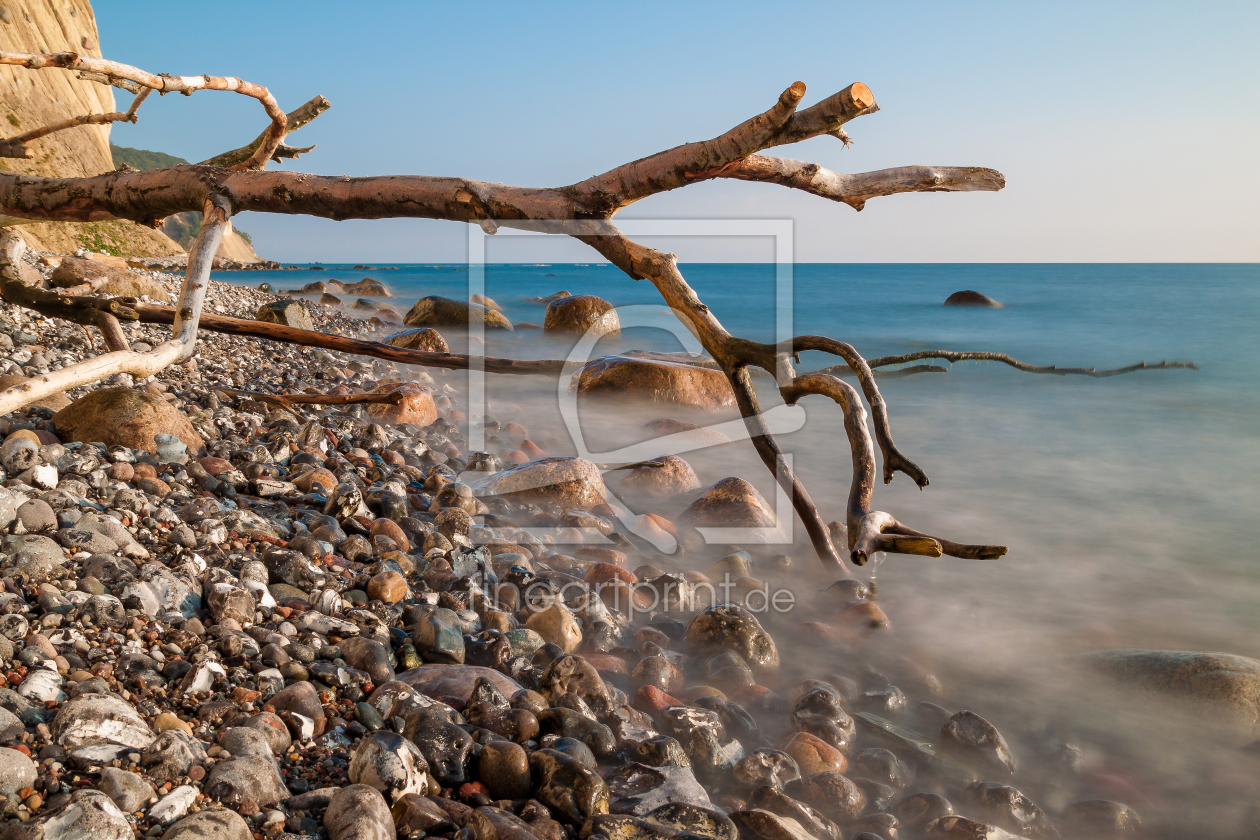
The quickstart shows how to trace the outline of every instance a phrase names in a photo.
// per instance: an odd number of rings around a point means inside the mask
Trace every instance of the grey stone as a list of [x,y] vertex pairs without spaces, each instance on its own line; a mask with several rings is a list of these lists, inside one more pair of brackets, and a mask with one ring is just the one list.
[[223,807],[213,806],[183,818],[169,827],[162,835],[161,840],[253,840],[253,834],[247,822],[235,812]]
[[636,762],[629,762],[608,775],[606,779],[610,794],[609,811],[616,814],[644,815],[663,805],[673,802],[684,802],[704,808],[712,808],[711,800],[688,766],[673,766],[653,767]]
[[261,806],[274,805],[288,798],[289,794],[277,767],[271,757],[253,756],[231,757],[215,765],[206,778],[203,791],[208,796],[230,805],[239,805],[244,799],[251,799]]
[[123,814],[108,796],[98,791],[81,789],[71,792],[60,806],[45,813],[27,823],[18,823],[4,832],[4,840],[133,840],[133,833]]
[[123,813],[133,813],[141,810],[155,794],[154,788],[139,775],[113,767],[107,767],[101,770],[101,779],[96,789],[109,796]]
[[23,789],[32,785],[37,780],[37,769],[35,763],[28,757],[17,750],[9,749],[0,749],[0,794],[14,794]]
[[56,743],[68,748],[101,744],[117,744],[140,750],[148,747],[157,737],[132,706],[118,697],[92,694],[78,696],[63,704],[51,724],[51,733]]
[[279,324],[305,330],[310,330],[314,329],[309,309],[304,301],[289,299],[280,299],[260,306],[255,315],[255,320],[260,321]]

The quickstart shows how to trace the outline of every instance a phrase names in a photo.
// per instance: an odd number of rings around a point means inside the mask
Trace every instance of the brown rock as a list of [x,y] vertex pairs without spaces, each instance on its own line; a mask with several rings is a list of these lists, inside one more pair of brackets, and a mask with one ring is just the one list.
[[255,315],[255,320],[262,322],[274,323],[300,329],[313,330],[313,324],[310,313],[305,301],[290,299],[279,299],[259,307]]
[[449,353],[449,345],[437,330],[426,327],[399,332],[384,339],[384,343],[406,349],[434,352]]
[[404,317],[404,323],[409,326],[420,327],[467,327],[471,319],[481,319],[486,329],[513,329],[511,322],[503,314],[483,305],[436,296],[430,296],[418,300]]
[[551,301],[547,307],[544,322],[544,331],[552,333],[568,333],[585,334],[593,329],[597,335],[619,334],[620,328],[619,319],[612,304],[596,296],[583,294],[569,296]]
[[596,464],[583,459],[571,457],[550,457],[524,463],[502,471],[474,479],[469,484],[479,496],[503,496],[514,502],[552,503],[563,507],[587,509],[606,502],[606,496],[601,474]]
[[267,704],[274,708],[277,713],[292,712],[312,719],[314,723],[313,734],[316,738],[323,733],[326,723],[325,714],[316,689],[311,683],[303,681],[293,683],[272,696]]
[[437,411],[432,394],[428,389],[417,384],[400,384],[384,385],[372,390],[373,394],[401,392],[405,395],[400,404],[380,403],[367,404],[366,413],[372,422],[391,425],[410,424],[423,428],[433,423],[437,418]]
[[724,374],[719,370],[675,362],[612,355],[592,360],[573,376],[569,392],[633,398],[637,400],[714,410],[735,406],[734,394]]
[[391,519],[385,518],[379,518],[373,522],[369,532],[369,540],[373,537],[380,535],[386,536],[399,546],[400,551],[407,552],[411,549],[410,541],[401,527]]
[[848,766],[848,760],[844,754],[816,736],[805,732],[796,732],[784,745],[783,750],[797,762],[802,778],[808,778],[818,773],[827,772],[844,773]]
[[95,285],[95,293],[124,297],[141,297],[146,295],[155,300],[170,301],[169,296],[162,285],[146,275],[93,260],[65,256],[50,277],[51,284],[62,289],[88,283]]
[[823,772],[810,777],[806,780],[804,787],[805,802],[820,811],[823,815],[841,825],[851,822],[861,816],[866,804],[866,797],[862,790],[850,779],[836,772]]
[[197,455],[205,444],[184,414],[159,397],[124,387],[98,389],[77,400],[54,415],[53,422],[61,439],[67,441],[85,442],[100,441],[110,445],[121,445],[156,453],[155,433],[175,434],[188,448],[190,454]]
[[[32,405],[44,407],[57,412],[70,405],[71,401],[62,391],[37,400]],[[0,390],[4,390],[27,381],[29,378],[17,373],[0,376]]]
[[367,588],[367,593],[370,599],[377,600],[387,603],[400,603],[407,595],[408,589],[405,577],[400,573],[392,571],[387,571],[376,575],[370,579]]
[[372,297],[382,297],[391,298],[393,296],[380,281],[374,280],[370,278],[365,278],[353,284],[343,285],[344,291],[357,295]]
[[683,458],[673,455],[665,455],[647,461],[627,472],[618,486],[620,491],[656,498],[664,498],[700,488],[700,482],[691,466]]
[[453,696],[467,702],[479,678],[483,677],[491,683],[506,697],[511,697],[522,690],[522,686],[506,675],[487,667],[449,664],[425,664],[407,671],[398,677],[399,681],[408,684],[427,696],[435,698]]
[[712,485],[681,514],[680,523],[701,527],[778,527],[773,510],[760,494],[745,480],[735,477],[728,477]]
[[330,471],[321,467],[297,477],[294,483],[302,493],[306,493],[321,489],[326,493],[334,489],[338,483],[336,476]]

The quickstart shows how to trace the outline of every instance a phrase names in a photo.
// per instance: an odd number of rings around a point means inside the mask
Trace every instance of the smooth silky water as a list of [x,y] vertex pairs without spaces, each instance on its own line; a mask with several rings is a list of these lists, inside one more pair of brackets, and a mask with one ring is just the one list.
[[[1112,368],[1140,362],[1194,361],[1200,369],[1143,371],[1104,379],[1028,374],[992,362],[955,364],[948,371],[881,380],[896,442],[932,479],[921,493],[905,475],[876,488],[875,505],[920,530],[958,541],[1006,544],[1011,551],[996,562],[890,555],[878,568],[878,599],[893,625],[863,641],[823,642],[792,631],[798,623],[819,619],[817,592],[837,577],[823,573],[797,521],[791,545],[753,548],[754,556],[789,554],[791,572],[761,573],[777,589],[791,589],[798,603],[788,614],[764,614],[785,659],[785,694],[796,679],[842,673],[863,679],[864,665],[889,675],[911,701],[899,721],[935,736],[913,709],[920,699],[981,714],[1003,731],[1022,767],[1014,784],[1052,812],[1079,798],[1126,801],[1150,822],[1203,836],[1233,836],[1245,809],[1260,796],[1260,756],[1242,749],[1260,736],[1091,677],[1073,663],[1073,654],[1111,648],[1219,651],[1260,659],[1260,561],[1256,547],[1260,462],[1260,267],[1251,265],[803,265],[791,270],[794,334],[825,334],[851,343],[867,357],[934,349],[999,351],[1031,364]],[[612,266],[590,265],[487,265],[484,288],[514,322],[543,323],[544,306],[523,299],[561,291],[599,295],[620,307],[636,305],[635,322],[666,327],[673,319],[649,281],[634,282]],[[839,407],[821,397],[809,397],[804,428],[778,437],[827,520],[842,519],[851,468]],[[731,333],[764,341],[775,339],[776,273],[774,265],[683,265],[683,274]],[[426,294],[468,298],[470,277],[467,267],[406,265],[388,271],[329,266],[325,270],[218,274],[216,279],[292,290],[315,280],[377,278],[395,293],[399,312]],[[561,413],[567,399],[552,379],[487,375],[488,414],[522,423],[549,454],[578,453]],[[650,438],[643,422],[665,416],[705,424],[732,419],[665,407],[582,400],[578,410],[586,452],[606,453]],[[736,474],[774,499],[772,478],[745,441],[684,454],[705,484]],[[486,333],[486,355],[565,359],[576,342],[520,330]],[[583,359],[631,348],[680,350],[680,341],[667,330],[644,325],[601,340]],[[1004,303],[1003,309],[943,308],[942,300],[960,289],[976,289]],[[1069,779],[1054,770],[1062,743],[1079,746],[1085,770]],[[430,371],[437,381],[466,393],[467,373]],[[682,568],[703,568],[721,553],[716,548],[682,558]],[[808,352],[797,367],[803,371],[838,363],[836,359]],[[763,407],[780,403],[768,378],[760,378]],[[936,676],[942,693],[930,696],[922,672]],[[870,567],[847,572],[869,581]]]

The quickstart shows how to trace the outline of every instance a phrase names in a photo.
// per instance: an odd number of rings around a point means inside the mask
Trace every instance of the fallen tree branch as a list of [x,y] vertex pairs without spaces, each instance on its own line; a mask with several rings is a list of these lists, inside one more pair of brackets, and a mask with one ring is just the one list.
[[[190,358],[195,353],[197,328],[214,256],[222,239],[229,215],[224,203],[207,200],[199,233],[190,251],[187,272],[175,312],[172,338],[148,352],[119,349],[27,380],[0,392],[0,415],[7,414],[40,399],[123,372],[139,378],[145,378]],[[0,229],[0,281],[7,297],[15,282],[20,284],[21,259],[25,249],[23,240],[12,231]],[[68,298],[79,303],[97,303],[97,307],[85,307],[84,312],[102,312],[102,306],[117,303],[113,301],[97,301],[91,298]]]
[[885,512],[871,510],[875,476],[874,452],[867,426],[866,413],[854,388],[836,376],[811,372],[794,377],[779,390],[787,404],[794,405],[805,396],[816,393],[833,399],[842,409],[846,433],[850,442],[853,475],[846,510],[846,527],[851,561],[858,566],[864,565],[873,554],[880,551],[938,557],[942,554],[971,559],[996,559],[1008,552],[1005,546],[963,545],[909,529]]
[[346,405],[355,404],[401,404],[407,395],[399,390],[375,394],[320,395],[300,394],[266,394],[259,392],[226,388],[215,385],[211,389],[228,395],[248,397],[264,401],[273,401],[291,410],[294,404]]
[[[229,171],[211,166],[183,166],[147,172],[117,172],[91,178],[61,180],[0,173],[0,203],[7,215],[40,220],[156,219],[197,206],[212,195],[228,210],[304,214],[336,219],[400,217],[435,218],[478,223],[492,233],[501,225],[533,229],[540,224],[563,223],[556,231],[584,241],[634,279],[649,279],[724,372],[759,456],[788,493],[820,559],[837,568],[841,562],[829,528],[767,428],[750,375],[750,366],[770,372],[793,399],[812,389],[824,391],[845,405],[860,409],[852,388],[834,376],[821,380],[797,378],[789,360],[796,351],[816,349],[839,354],[857,374],[875,420],[876,437],[883,451],[885,481],[901,470],[926,487],[927,477],[896,449],[872,369],[851,346],[825,337],[805,336],[778,347],[731,336],[680,274],[675,258],[629,240],[609,222],[618,210],[642,198],[710,178],[766,180],[859,206],[874,195],[947,189],[1001,190],[1005,179],[993,170],[913,167],[845,177],[803,163],[755,156],[758,151],[827,134],[848,143],[843,127],[851,119],[879,110],[869,89],[859,82],[806,109],[797,111],[806,87],[798,82],[786,89],[770,109],[711,140],[681,145],[563,188],[522,188],[458,178],[399,176],[353,179],[258,171]],[[850,434],[856,475],[850,492],[867,502],[850,535],[850,558],[863,563],[870,549],[918,553],[945,550],[946,543],[903,529],[890,515],[868,510],[874,467],[869,438],[859,465],[859,441]],[[268,107],[273,123],[267,138],[238,169],[261,169],[282,140],[286,116]],[[173,321],[180,341],[196,326],[200,307],[188,311],[183,303],[198,276],[191,264]],[[295,343],[311,339],[290,328],[244,321],[231,328]],[[386,357],[375,343],[337,338],[334,348]],[[430,364],[467,368],[469,359],[451,354],[424,354]],[[500,361],[509,373],[556,363]],[[0,393],[0,414],[21,404],[10,392]],[[127,78],[161,89],[161,78],[135,73]],[[43,67],[50,57],[26,56],[25,66]],[[60,66],[83,65],[76,55],[62,54]],[[987,557],[996,547],[957,547]],[[110,61],[80,68],[105,74]]]
[[[343,337],[271,323],[210,314],[204,314],[201,320],[201,327],[212,332],[261,338],[297,345],[314,347],[389,360],[399,363],[458,370],[467,370],[474,359],[489,373],[524,375],[556,375],[562,373],[567,363],[562,360],[517,360],[405,349],[383,343]],[[147,323],[173,323],[175,310],[170,307],[154,305],[138,305],[135,309],[140,320]]]
[[[291,134],[309,123],[331,107],[331,103],[320,94],[286,115],[286,133]],[[230,168],[250,159],[266,139],[271,127],[267,127],[252,143],[238,149],[221,154],[204,161],[200,165]],[[272,154],[272,161],[278,161],[284,158],[295,158],[314,149],[314,145],[302,148],[288,146],[281,143]]]
[[[942,359],[951,363],[962,361],[993,361],[1003,363],[1023,372],[1038,374],[1063,376],[1076,375],[1098,378],[1105,378],[1140,371],[1180,369],[1200,370],[1195,362],[1163,361],[1156,363],[1141,362],[1119,368],[1099,370],[1094,368],[1045,366],[1036,366],[1021,362],[1006,354],[980,351],[917,351],[911,353],[873,358],[865,363],[872,369],[886,367],[926,359]],[[939,366],[919,365],[910,368],[890,371],[874,370],[875,375],[892,378],[898,375],[906,376],[921,373],[943,373],[949,370]],[[824,367],[812,373],[839,375],[853,375],[854,371],[847,364]]]
[[30,69],[61,68],[76,70],[102,77],[111,84],[116,84],[116,80],[125,80],[160,93],[177,92],[187,95],[199,90],[217,90],[237,92],[258,100],[272,121],[266,132],[266,137],[249,158],[236,166],[257,170],[264,167],[286,135],[286,117],[267,88],[235,77],[157,75],[128,65],[69,52],[53,54],[0,52],[0,65],[20,66]]

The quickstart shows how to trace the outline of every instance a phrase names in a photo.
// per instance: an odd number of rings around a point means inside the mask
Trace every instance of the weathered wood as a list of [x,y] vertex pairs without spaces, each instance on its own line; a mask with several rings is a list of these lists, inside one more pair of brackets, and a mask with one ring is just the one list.
[[[320,94],[286,115],[286,132],[290,134],[308,124],[331,107],[331,103]],[[269,125],[254,141],[241,148],[221,154],[201,162],[201,166],[232,167],[250,159],[261,145],[265,142],[271,129]],[[316,146],[304,147],[292,147],[281,143],[272,154],[272,160],[277,161],[287,158],[295,158],[313,150]]]
[[[562,360],[518,360],[406,349],[383,343],[349,338],[272,323],[210,314],[201,317],[201,327],[212,332],[254,337],[384,359],[399,363],[458,370],[468,369],[474,360],[489,373],[520,375],[557,375],[563,371],[566,363]],[[149,323],[173,323],[175,310],[170,307],[155,305],[137,305],[136,310],[139,320]]]
[[[875,417],[876,437],[883,451],[885,481],[901,470],[925,487],[928,478],[893,444],[886,409],[870,368],[853,347],[824,337],[801,337],[784,346],[763,345],[730,335],[680,274],[676,259],[627,239],[609,220],[623,207],[649,196],[713,177],[768,181],[848,203],[858,209],[872,196],[914,191],[1002,189],[1001,173],[977,168],[910,167],[852,176],[839,175],[809,164],[756,155],[762,150],[827,134],[849,143],[843,126],[853,118],[879,110],[868,87],[858,82],[811,107],[797,111],[806,89],[799,81],[788,88],[769,110],[710,140],[678,146],[563,188],[523,188],[457,178],[398,176],[351,179],[256,171],[229,171],[212,166],[183,166],[148,172],[117,172],[91,178],[61,180],[0,173],[0,204],[8,215],[39,220],[158,219],[214,199],[228,212],[252,211],[312,215],[335,219],[402,217],[434,218],[477,223],[492,233],[501,225],[568,234],[585,242],[634,279],[649,279],[727,376],[756,451],[790,496],[820,559],[836,568],[842,564],[828,526],[766,427],[748,367],[756,366],[774,375],[793,400],[807,392],[828,393],[845,409],[855,471],[850,503],[850,558],[859,563],[873,550],[939,553],[946,544],[900,527],[890,515],[868,510],[875,463],[869,438],[850,426],[859,411],[865,435],[865,416],[852,388],[835,377],[796,377],[789,360],[799,350],[816,349],[839,354],[856,373]],[[0,53],[0,63],[24,63],[28,67],[71,66],[163,90],[167,80],[110,62],[85,62],[74,55],[16,57]],[[274,123],[248,160],[233,168],[262,170],[283,137],[287,121],[264,88],[248,88],[262,99]],[[198,274],[191,261],[175,323],[181,360],[190,352],[200,308],[184,309]],[[387,358],[418,352],[327,336],[318,345]],[[285,326],[244,322],[221,326],[299,343],[313,339]],[[428,362],[466,368],[469,359],[451,354],[423,354]],[[555,364],[498,360],[507,372]],[[209,81],[202,86],[247,91],[238,79]],[[0,414],[21,403],[0,393]],[[852,505],[855,492],[864,505]]]
[[177,92],[189,95],[198,90],[215,90],[236,92],[258,100],[272,121],[265,139],[248,159],[237,166],[248,168],[262,168],[286,135],[286,116],[267,88],[235,77],[158,75],[121,63],[68,52],[52,54],[46,53],[17,53],[0,51],[0,65],[20,66],[30,69],[61,68],[76,70],[102,77],[113,85],[120,79],[162,93]]

